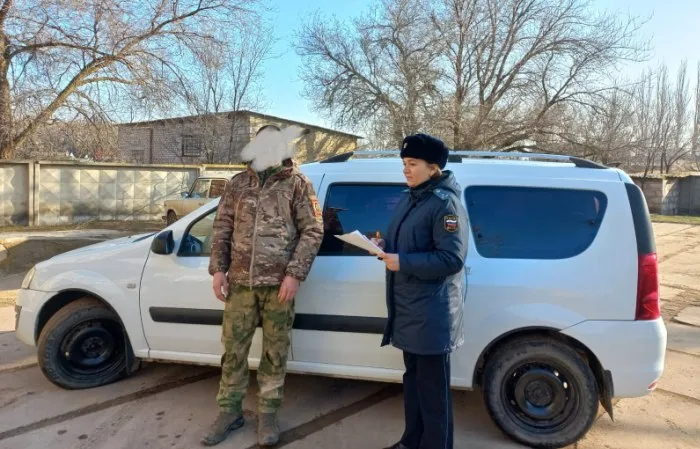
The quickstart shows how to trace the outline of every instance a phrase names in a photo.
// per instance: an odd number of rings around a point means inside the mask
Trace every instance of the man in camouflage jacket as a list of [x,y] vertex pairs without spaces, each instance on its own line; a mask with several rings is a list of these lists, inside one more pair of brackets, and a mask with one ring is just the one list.
[[225,305],[221,339],[225,350],[222,358],[222,373],[217,400],[220,410],[217,420],[202,441],[206,445],[214,445],[224,440],[230,432],[243,425],[242,404],[248,385],[248,354],[257,325],[262,320],[263,344],[257,378],[260,389],[258,399],[258,437],[260,445],[275,445],[279,437],[279,427],[276,416],[282,401],[286,364],[294,315],[294,296],[300,283],[306,279],[323,237],[322,217],[320,207],[310,180],[300,172],[290,158],[284,164],[257,172],[249,165],[247,170],[234,176],[228,183],[220,201],[213,227],[212,246],[209,273],[214,276],[214,293]]

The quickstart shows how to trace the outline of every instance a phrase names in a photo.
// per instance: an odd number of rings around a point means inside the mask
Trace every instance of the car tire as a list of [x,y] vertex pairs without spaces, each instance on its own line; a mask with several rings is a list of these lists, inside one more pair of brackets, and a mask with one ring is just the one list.
[[177,216],[174,211],[171,210],[167,212],[166,219],[166,224],[169,226],[177,221]]
[[117,314],[97,299],[87,297],[71,302],[56,312],[48,321],[40,333],[37,344],[38,350],[38,363],[45,376],[53,383],[65,389],[84,389],[109,384],[128,375],[127,358],[133,359],[133,353],[125,332]]
[[483,388],[484,400],[490,416],[500,429],[513,440],[534,448],[559,448],[572,445],[586,434],[596,419],[598,408],[598,395],[596,379],[589,366],[577,352],[567,345],[545,337],[531,337],[512,341],[499,347],[487,361],[484,373]]

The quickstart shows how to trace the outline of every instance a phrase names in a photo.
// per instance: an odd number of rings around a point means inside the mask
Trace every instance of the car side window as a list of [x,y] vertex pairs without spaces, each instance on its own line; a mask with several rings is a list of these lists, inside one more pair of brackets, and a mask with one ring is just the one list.
[[209,257],[211,254],[211,240],[213,229],[213,224],[216,213],[216,209],[205,215],[192,224],[183,237],[178,254],[179,256],[188,257]]
[[209,197],[212,198],[216,198],[220,197],[223,193],[226,186],[226,181],[224,180],[212,180],[210,189],[209,193]]
[[210,180],[199,179],[195,183],[190,194],[190,198],[206,198],[209,190]]
[[358,230],[369,238],[378,236],[385,239],[388,226],[394,210],[406,187],[399,184],[333,184],[329,186],[323,211],[324,235],[318,256],[371,256],[368,252],[344,242],[334,236]]
[[465,191],[466,204],[477,252],[483,257],[490,258],[534,259],[562,259],[576,256],[586,250],[595,239],[606,211],[607,198],[603,192],[590,190],[501,186],[470,186]]

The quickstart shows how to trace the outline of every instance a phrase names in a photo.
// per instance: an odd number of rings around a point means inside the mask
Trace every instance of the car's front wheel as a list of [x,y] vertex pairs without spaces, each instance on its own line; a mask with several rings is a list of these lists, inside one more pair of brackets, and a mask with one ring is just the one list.
[[131,350],[118,317],[113,311],[95,298],[82,298],[66,305],[52,316],[41,331],[38,340],[38,363],[45,376],[56,385],[69,389],[82,389],[95,387],[114,382],[127,375],[127,351]]
[[585,435],[595,420],[598,409],[598,396],[596,380],[592,370],[577,352],[565,344],[543,337],[529,337],[510,342],[502,346],[488,359],[484,373],[483,390],[486,406],[493,420],[506,435],[519,442],[535,448],[560,448],[573,444]]
[[166,223],[168,226],[176,222],[177,220],[177,216],[174,211],[171,210],[167,212],[166,219]]

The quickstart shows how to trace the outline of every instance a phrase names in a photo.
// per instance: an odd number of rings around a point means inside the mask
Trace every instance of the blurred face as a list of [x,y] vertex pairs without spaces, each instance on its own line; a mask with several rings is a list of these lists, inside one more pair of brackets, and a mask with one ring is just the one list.
[[406,178],[407,183],[409,187],[415,187],[429,180],[437,171],[438,167],[434,164],[428,164],[425,160],[406,157],[403,160],[404,168],[403,173]]

